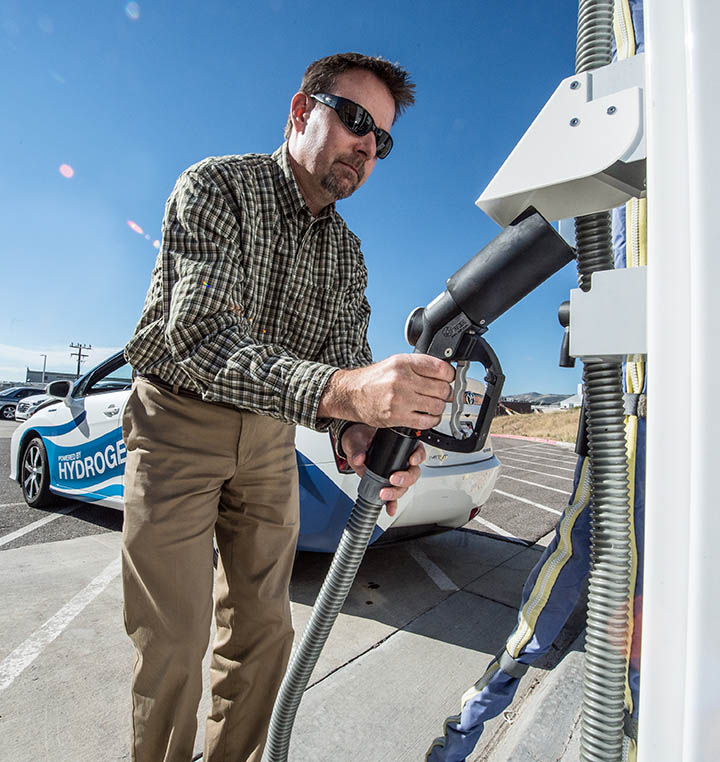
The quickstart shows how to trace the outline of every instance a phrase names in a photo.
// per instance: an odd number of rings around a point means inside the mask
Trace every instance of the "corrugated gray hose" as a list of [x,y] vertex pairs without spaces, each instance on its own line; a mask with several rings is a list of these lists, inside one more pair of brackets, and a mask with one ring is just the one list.
[[[580,757],[583,762],[621,762],[623,751],[624,696],[627,664],[626,646],[629,630],[629,607],[631,561],[628,481],[621,362],[585,362],[583,378],[591,474],[591,568],[589,584]],[[576,72],[581,73],[612,63],[613,1],[580,0],[579,6]],[[592,272],[613,269],[610,213],[598,213],[575,219],[579,285],[582,290],[589,291]]]
[[281,685],[271,718],[267,748],[267,758],[269,762],[286,762],[293,723],[305,688],[334,623],[346,599],[366,550],[371,536],[384,503],[378,497],[380,490],[390,483],[366,469],[358,488],[358,497],[342,535],[339,545],[313,608],[311,617]]

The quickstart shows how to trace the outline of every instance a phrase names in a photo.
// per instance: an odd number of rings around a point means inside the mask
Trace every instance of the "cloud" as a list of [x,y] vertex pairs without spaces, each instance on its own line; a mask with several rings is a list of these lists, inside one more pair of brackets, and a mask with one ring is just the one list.
[[[67,346],[33,347],[19,347],[0,343],[0,381],[24,382],[27,368],[34,370],[42,370],[44,359],[41,355],[47,354],[46,371],[77,372],[77,357],[71,357],[70,353],[78,351]],[[123,348],[121,347],[95,347],[83,351],[88,354],[81,365],[81,374],[85,373],[108,357]]]

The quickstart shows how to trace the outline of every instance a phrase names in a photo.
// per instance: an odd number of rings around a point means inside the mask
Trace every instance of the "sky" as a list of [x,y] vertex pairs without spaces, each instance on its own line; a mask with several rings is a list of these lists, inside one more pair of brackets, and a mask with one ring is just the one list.
[[[474,203],[561,80],[574,72],[577,0],[506,0],[398,0],[343,3],[314,0],[271,0],[252,2],[165,0],[116,1],[112,0],[0,0],[0,75],[2,98],[0,184],[2,284],[0,293],[0,380],[24,381],[26,368],[74,371],[71,343],[91,345],[83,372],[127,343],[139,318],[156,255],[165,202],[180,172],[205,156],[274,151],[281,144],[290,101],[308,64],[324,55],[353,50],[399,62],[415,80],[417,103],[393,126],[394,149],[357,193],[337,206],[351,229],[361,238],[369,275],[368,296],[372,309],[369,339],[376,360],[410,349],[404,341],[404,322],[413,307],[424,305],[444,289],[446,279],[501,231]],[[506,376],[505,393],[575,393],[582,371],[557,367],[562,336],[556,310],[578,283],[573,262],[490,325],[486,338],[496,351]],[[482,378],[479,365],[469,375]]]

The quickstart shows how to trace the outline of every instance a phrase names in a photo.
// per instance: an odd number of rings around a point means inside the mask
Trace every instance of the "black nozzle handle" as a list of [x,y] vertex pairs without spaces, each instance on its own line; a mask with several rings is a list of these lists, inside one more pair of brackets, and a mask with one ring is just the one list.
[[464,439],[459,439],[434,429],[421,431],[420,438],[423,442],[447,451],[467,453],[481,450],[487,438],[492,420],[496,412],[505,378],[497,355],[487,341],[477,334],[468,334],[460,348],[459,358],[472,362],[480,362],[486,369],[485,381],[486,387],[481,406],[472,434]]
[[407,470],[410,456],[417,446],[422,432],[403,427],[378,429],[368,449],[366,460],[366,467],[375,474],[387,480],[393,472]]

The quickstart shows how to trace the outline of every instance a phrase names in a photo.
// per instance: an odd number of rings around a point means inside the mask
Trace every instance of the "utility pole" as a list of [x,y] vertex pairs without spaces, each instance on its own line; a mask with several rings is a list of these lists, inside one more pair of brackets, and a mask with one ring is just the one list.
[[78,343],[71,343],[70,346],[71,349],[77,349],[77,352],[71,352],[71,357],[77,356],[78,359],[77,364],[77,377],[80,378],[80,366],[82,361],[87,357],[87,353],[83,353],[83,350],[88,349],[92,349],[92,345],[85,345]]
[[47,354],[39,354],[44,358],[41,382],[43,385],[45,382],[46,365],[47,359]]

